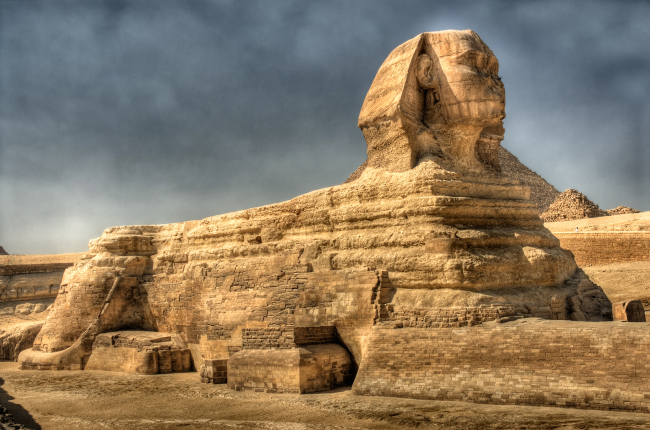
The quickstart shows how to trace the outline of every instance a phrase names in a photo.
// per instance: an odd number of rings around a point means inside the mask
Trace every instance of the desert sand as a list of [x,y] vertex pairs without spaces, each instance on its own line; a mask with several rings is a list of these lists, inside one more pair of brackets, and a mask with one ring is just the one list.
[[0,362],[0,400],[20,422],[34,429],[178,429],[259,429],[278,430],[319,429],[507,429],[642,429],[650,427],[650,415],[634,413],[556,408],[482,404],[351,395],[350,387],[307,395],[275,394],[230,391],[225,384],[201,384],[195,372],[152,375],[142,375],[97,371],[19,371],[15,362]]

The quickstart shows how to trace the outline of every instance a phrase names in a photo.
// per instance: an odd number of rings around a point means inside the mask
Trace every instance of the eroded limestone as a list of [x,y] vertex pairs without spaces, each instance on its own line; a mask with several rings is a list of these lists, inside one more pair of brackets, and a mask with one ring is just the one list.
[[[368,162],[345,184],[312,192],[284,202],[194,221],[158,226],[111,227],[89,244],[90,253],[65,272],[57,299],[33,349],[20,354],[22,368],[81,368],[94,357],[93,344],[105,334],[126,328],[174,334],[184,341],[205,382],[222,381],[224,360],[228,360],[228,384],[240,389],[317,391],[343,382],[348,371],[325,358],[349,353],[351,369],[367,369],[366,357],[381,330],[414,330],[425,338],[438,330],[500,324],[533,317],[558,320],[611,321],[610,300],[577,267],[573,257],[542,224],[527,187],[502,175],[497,154],[504,131],[505,93],[494,54],[473,31],[424,33],[395,49],[381,67],[365,99],[358,122],[368,144]],[[317,383],[302,380],[300,363],[319,359]],[[272,362],[298,362],[294,370],[278,373]],[[259,376],[254,385],[245,384],[250,371]]]

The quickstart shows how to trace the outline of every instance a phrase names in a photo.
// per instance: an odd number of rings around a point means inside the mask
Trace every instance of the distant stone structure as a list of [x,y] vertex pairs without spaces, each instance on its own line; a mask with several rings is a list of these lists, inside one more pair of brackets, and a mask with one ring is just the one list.
[[646,322],[645,310],[642,302],[638,300],[632,300],[630,301],[613,303],[612,307],[613,311],[613,317],[615,321],[638,322]]
[[[45,312],[54,301],[58,293],[63,275],[65,269],[72,266],[83,254],[33,255],[9,255],[0,247],[0,265],[0,318],[15,316],[42,315],[44,320]],[[0,321],[0,359],[16,360],[20,352],[31,347],[44,322],[27,320],[20,324],[15,321],[9,324]]]
[[537,204],[538,213],[543,214],[561,193],[543,178],[520,162],[519,159],[502,146],[499,147],[499,157],[502,173],[510,179],[517,180],[526,186],[530,188],[530,200]]
[[614,209],[610,209],[606,211],[610,216],[626,214],[629,214],[640,213],[640,211],[635,209],[624,206],[619,206]]
[[540,217],[545,222],[554,222],[576,220],[587,218],[601,217],[610,215],[606,211],[602,210],[582,193],[574,189],[569,189],[558,195],[556,199]]
[[69,254],[35,255],[6,255],[0,256],[0,302],[23,302],[27,300],[49,298],[53,299],[57,296],[65,268],[73,266],[85,253],[71,253]]
[[0,255],[9,255],[1,245],[0,247]]
[[[424,33],[396,48],[381,66],[362,106],[359,123],[368,144],[368,160],[345,184],[308,193],[285,202],[178,224],[110,228],[89,244],[90,252],[65,272],[57,299],[32,348],[18,357],[22,369],[99,369],[154,373],[152,339],[171,335],[183,342],[204,382],[223,383],[236,390],[301,393],[325,390],[353,381],[353,393],[523,404],[545,404],[647,410],[648,373],[644,366],[650,331],[647,326],[612,322],[611,301],[577,267],[573,257],[543,225],[527,187],[503,175],[498,155],[503,133],[505,94],[496,57],[475,32],[469,30]],[[619,360],[631,362],[605,378],[598,372],[615,367]],[[129,337],[125,329],[138,331]]]

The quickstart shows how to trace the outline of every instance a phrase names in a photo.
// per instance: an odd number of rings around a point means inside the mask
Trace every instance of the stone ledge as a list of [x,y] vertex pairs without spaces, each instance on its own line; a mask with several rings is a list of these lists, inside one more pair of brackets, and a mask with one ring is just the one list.
[[487,403],[553,406],[568,406],[597,409],[613,409],[650,412],[650,371],[647,365],[647,351],[650,344],[650,323],[553,321],[530,318],[502,324],[486,324],[467,328],[430,330],[413,328],[401,329],[374,328],[369,339],[368,348],[353,387],[354,394],[465,401]]

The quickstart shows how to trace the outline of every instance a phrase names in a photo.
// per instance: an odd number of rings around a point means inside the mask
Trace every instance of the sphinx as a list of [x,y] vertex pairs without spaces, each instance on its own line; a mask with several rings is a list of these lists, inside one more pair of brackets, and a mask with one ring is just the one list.
[[[394,379],[380,379],[371,370],[381,355],[404,354],[403,333],[421,333],[431,352],[440,333],[484,333],[476,331],[538,323],[592,324],[612,320],[612,305],[601,289],[578,268],[573,257],[542,224],[527,187],[501,174],[497,152],[504,135],[505,92],[495,55],[473,30],[423,33],[397,47],[382,64],[363,103],[358,122],[368,145],[368,158],[344,184],[318,190],[281,203],[176,224],[106,228],[101,237],[90,241],[88,255],[66,271],[52,311],[32,347],[19,355],[21,369],[101,369],[150,373],[195,368],[205,382],[227,382],[232,389],[277,392],[314,392],[353,382],[356,393],[442,398],[441,382],[432,380],[420,391],[399,390],[412,385],[401,369]],[[413,369],[426,368],[433,360],[423,358],[418,365],[404,361]]]

